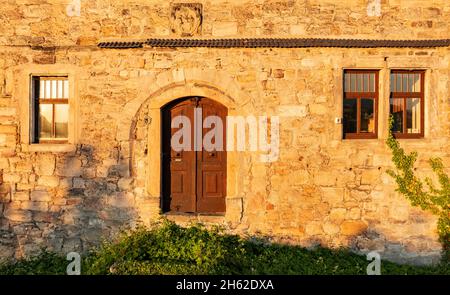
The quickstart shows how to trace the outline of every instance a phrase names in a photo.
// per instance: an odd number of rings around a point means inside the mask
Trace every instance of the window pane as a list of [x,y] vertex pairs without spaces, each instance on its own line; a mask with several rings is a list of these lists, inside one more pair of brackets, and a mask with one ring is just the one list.
[[345,84],[344,90],[345,92],[349,92],[350,90],[350,74],[346,73],[345,72],[344,79],[344,86]]
[[391,98],[390,101],[390,112],[393,116],[394,122],[392,129],[393,132],[403,132],[403,99],[401,98]]
[[57,98],[63,98],[63,82],[62,80],[58,80],[57,83]]
[[355,99],[344,99],[343,109],[344,127],[344,133],[356,133],[357,131],[357,100]]
[[356,92],[362,92],[362,75],[360,74],[355,74],[356,78]]
[[373,133],[375,129],[374,107],[374,100],[372,99],[361,99],[361,118],[360,132],[364,132]]
[[407,91],[410,92],[414,92],[414,74],[408,74],[408,86]]
[[391,92],[396,92],[395,76],[395,74],[391,73],[390,78],[390,86]]
[[419,74],[414,74],[414,92],[421,92],[421,75]]
[[43,98],[51,98],[51,81],[49,80],[45,80],[45,97]]
[[57,97],[57,82],[56,80],[52,80],[51,82],[52,86],[52,96],[50,97],[55,98]]
[[369,92],[375,92],[375,74],[370,74],[369,88]]
[[39,98],[45,98],[45,81],[41,80],[38,82],[40,83],[39,90]]
[[56,138],[67,138],[68,136],[68,117],[69,113],[68,109],[69,109],[67,104],[56,104],[55,107],[55,134]]
[[350,90],[351,92],[355,92],[356,90],[356,75],[354,74],[350,74],[351,80],[351,85]]
[[421,116],[420,109],[420,98],[410,98],[412,99],[407,99],[406,104],[406,108],[407,112],[406,121],[407,133],[413,133],[411,134],[420,133]]
[[69,98],[69,82],[68,80],[64,80],[64,89],[63,98]]
[[363,77],[363,91],[365,92],[369,92],[369,74],[364,74]]
[[396,84],[396,90],[394,91],[398,92],[402,92],[402,75],[400,74],[395,74]]
[[403,74],[402,79],[403,84],[402,91],[404,92],[408,92],[408,74]]
[[49,104],[40,104],[39,107],[39,138],[42,139],[51,138],[52,136],[52,123],[53,109],[53,105]]

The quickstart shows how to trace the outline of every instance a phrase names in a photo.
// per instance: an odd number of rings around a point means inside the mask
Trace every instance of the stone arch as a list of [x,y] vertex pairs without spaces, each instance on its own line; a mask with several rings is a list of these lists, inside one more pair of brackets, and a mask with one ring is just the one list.
[[[181,70],[171,70],[152,77],[146,77],[146,85],[150,85],[151,94],[146,96],[142,95],[137,97],[126,105],[125,112],[131,116],[131,125],[127,135],[129,143],[130,159],[130,172],[136,181],[136,188],[141,191],[144,197],[152,200],[152,204],[160,204],[161,198],[161,165],[160,161],[161,145],[161,131],[160,112],[162,107],[172,101],[183,97],[192,96],[208,97],[222,104],[227,107],[230,115],[236,114],[236,110],[250,101],[250,97],[240,89],[235,81],[227,75],[216,71],[193,72]],[[242,209],[242,200],[237,197],[236,183],[232,180],[237,179],[236,170],[240,162],[237,153],[228,153],[227,170],[228,177],[227,186],[227,216],[240,216]],[[220,84],[225,86],[216,86]]]

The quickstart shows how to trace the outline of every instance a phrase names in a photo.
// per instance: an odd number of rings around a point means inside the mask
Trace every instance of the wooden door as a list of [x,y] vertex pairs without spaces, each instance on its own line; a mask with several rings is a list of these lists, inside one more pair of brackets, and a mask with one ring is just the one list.
[[[225,150],[226,144],[226,124],[227,108],[211,99],[194,97],[176,101],[166,106],[162,111],[162,169],[163,211],[193,213],[225,213],[226,179],[226,154]],[[196,139],[194,135],[196,124],[195,120],[200,120],[202,127],[204,119],[209,116],[217,116],[222,121],[222,149],[206,150],[202,145],[196,152],[194,144]],[[190,132],[191,150],[175,151],[171,146],[171,138],[180,128],[171,128],[171,123],[174,118],[181,115],[187,117],[190,122]],[[214,124],[210,128],[202,128],[200,133],[201,139],[212,129],[221,127]],[[201,117],[198,115],[201,108]],[[218,139],[214,138],[213,142]]]
[[[220,119],[223,125],[222,140],[223,144],[221,150],[207,150],[203,146],[202,151],[196,152],[197,168],[197,212],[225,212],[226,169],[226,154],[225,149],[226,145],[225,137],[227,109],[222,105],[210,99],[204,98],[199,102],[199,106],[202,110],[202,114],[203,120],[209,116],[214,116]],[[214,123],[210,128],[206,128],[203,124],[202,133],[202,139],[212,129],[219,127]],[[216,139],[216,137],[212,140],[213,144]]]

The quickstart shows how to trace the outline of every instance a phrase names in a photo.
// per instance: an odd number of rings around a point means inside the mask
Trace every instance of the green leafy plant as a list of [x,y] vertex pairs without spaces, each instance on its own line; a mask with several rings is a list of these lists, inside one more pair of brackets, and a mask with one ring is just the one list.
[[[271,243],[266,239],[244,238],[234,235],[227,234],[218,228],[208,229],[200,225],[181,227],[172,222],[164,221],[148,228],[142,227],[135,230],[128,231],[113,241],[106,241],[99,247],[83,255],[81,274],[102,275],[159,275],[170,274],[183,275],[206,274],[210,275],[227,274],[263,275],[272,274],[276,275],[283,274],[354,274],[365,275],[368,262],[365,256],[353,253],[347,249],[328,249],[320,247],[309,249],[298,246]],[[63,255],[43,252],[39,256],[6,264],[0,264],[0,274],[65,274],[68,262]],[[398,264],[382,260],[381,274],[450,274],[450,268],[444,264],[424,267]]]
[[[443,245],[447,259],[450,248],[450,181],[449,176],[445,173],[443,164],[441,158],[430,158],[429,163],[433,171],[437,176],[440,188],[436,187],[432,180],[427,176],[423,181],[414,174],[414,165],[418,156],[417,152],[412,152],[408,154],[403,149],[390,131],[386,142],[392,153],[392,160],[396,169],[386,171],[390,176],[394,178],[397,184],[397,191],[404,195],[410,201],[413,206],[417,206],[438,216],[438,230],[440,241]],[[393,124],[393,119],[391,116],[389,125],[391,131]]]

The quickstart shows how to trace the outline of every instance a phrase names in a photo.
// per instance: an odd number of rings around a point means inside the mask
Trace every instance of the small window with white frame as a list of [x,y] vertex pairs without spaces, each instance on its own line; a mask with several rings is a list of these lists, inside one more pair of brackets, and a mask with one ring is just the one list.
[[32,143],[68,143],[69,106],[69,81],[67,76],[32,76],[32,83],[31,124],[31,133]]

